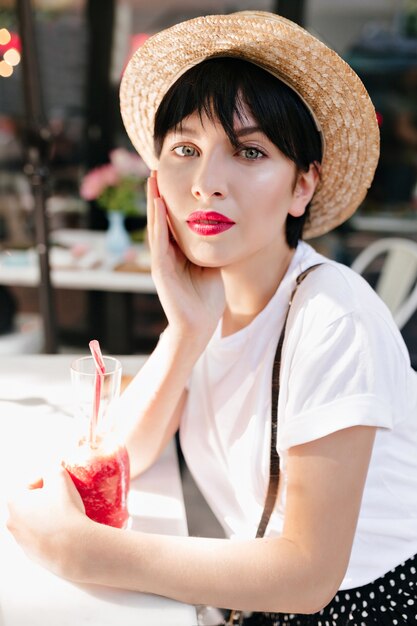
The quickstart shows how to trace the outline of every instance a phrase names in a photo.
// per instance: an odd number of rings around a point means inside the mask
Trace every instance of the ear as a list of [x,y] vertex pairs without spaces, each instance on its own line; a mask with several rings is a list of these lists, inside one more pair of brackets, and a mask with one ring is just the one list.
[[308,172],[298,172],[293,193],[293,200],[290,209],[288,213],[294,217],[299,217],[304,214],[306,207],[311,200],[313,196],[319,181],[320,171],[320,165],[317,163],[311,163]]

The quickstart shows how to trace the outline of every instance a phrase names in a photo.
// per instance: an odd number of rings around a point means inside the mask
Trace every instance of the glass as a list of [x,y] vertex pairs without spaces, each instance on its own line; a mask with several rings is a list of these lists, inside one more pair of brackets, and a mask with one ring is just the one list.
[[97,375],[93,357],[84,357],[73,361],[71,368],[72,389],[74,396],[74,409],[76,446],[66,454],[65,466],[82,498],[87,516],[97,522],[124,529],[128,524],[129,516],[127,504],[130,478],[129,459],[126,448],[115,436],[115,416],[112,405],[119,395],[122,369],[121,364],[117,359],[110,357],[103,357],[106,370],[102,378],[99,407],[95,430],[92,426]]

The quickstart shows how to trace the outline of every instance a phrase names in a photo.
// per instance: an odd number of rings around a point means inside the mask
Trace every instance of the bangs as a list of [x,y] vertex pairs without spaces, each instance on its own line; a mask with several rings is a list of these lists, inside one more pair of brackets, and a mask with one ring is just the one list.
[[156,154],[159,156],[165,136],[171,130],[181,128],[182,121],[197,111],[201,120],[205,114],[210,121],[219,120],[231,143],[237,147],[239,142],[234,131],[234,122],[235,114],[242,123],[244,119],[243,111],[246,103],[242,99],[242,84],[243,80],[241,62],[237,59],[223,58],[219,59],[209,59],[192,68],[176,81],[166,94],[155,116],[155,128],[154,137]]
[[159,157],[166,134],[172,130],[181,128],[182,121],[196,111],[202,119],[205,114],[210,121],[219,121],[233,146],[241,144],[234,131],[234,121],[236,116],[242,123],[245,119],[245,108],[249,109],[262,131],[281,151],[286,157],[293,161],[299,170],[306,170],[313,161],[321,162],[321,139],[310,113],[298,95],[287,85],[265,70],[247,61],[231,57],[212,57],[191,68],[173,84],[164,97],[155,116],[154,138],[155,154]]

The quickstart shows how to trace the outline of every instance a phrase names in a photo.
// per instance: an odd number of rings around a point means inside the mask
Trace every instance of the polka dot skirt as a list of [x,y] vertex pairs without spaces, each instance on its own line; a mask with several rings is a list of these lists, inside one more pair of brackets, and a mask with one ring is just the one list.
[[417,555],[416,555],[375,581],[362,587],[338,592],[331,602],[319,612],[311,615],[272,613],[255,613],[243,621],[244,626],[395,626],[417,624]]

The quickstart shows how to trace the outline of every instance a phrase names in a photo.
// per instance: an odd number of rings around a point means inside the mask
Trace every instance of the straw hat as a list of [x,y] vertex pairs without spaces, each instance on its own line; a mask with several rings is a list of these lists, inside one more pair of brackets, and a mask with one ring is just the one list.
[[128,134],[134,146],[151,169],[157,169],[158,163],[154,153],[153,130],[155,113],[169,87],[191,67],[212,56],[233,56],[248,60],[272,73],[295,90],[311,111],[322,137],[324,149],[321,180],[313,197],[309,216],[304,229],[304,237],[309,238],[323,234],[340,224],[352,215],[364,198],[373,178],[379,155],[379,134],[374,107],[361,81],[351,68],[332,50],[296,24],[275,14],[253,11],[244,11],[232,14],[200,17],[178,24],[155,35],[146,41],[130,60],[123,77],[120,92],[122,117]]

